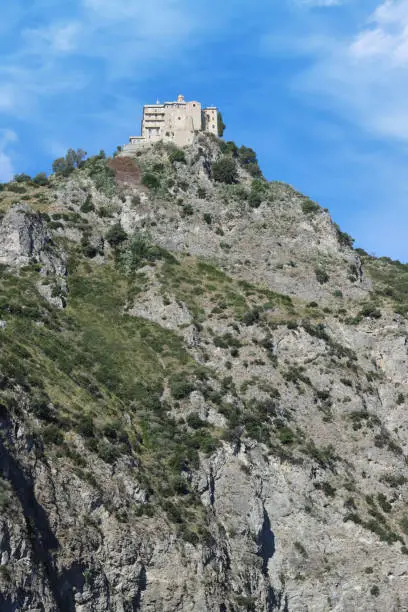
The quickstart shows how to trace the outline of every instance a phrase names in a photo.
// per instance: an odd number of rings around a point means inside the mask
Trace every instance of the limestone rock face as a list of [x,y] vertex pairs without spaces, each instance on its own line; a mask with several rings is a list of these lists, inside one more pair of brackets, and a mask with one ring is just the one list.
[[[170,163],[167,147],[154,145],[132,161],[128,175],[112,178],[100,158],[65,178],[52,178],[53,197],[48,219],[19,204],[6,212],[0,226],[0,263],[8,267],[6,291],[0,329],[0,612],[317,612],[404,611],[408,609],[408,349],[407,296],[397,294],[406,283],[404,266],[383,263],[386,281],[396,275],[393,286],[380,286],[381,264],[354,250],[328,215],[288,185],[256,181],[240,166],[237,185],[218,184],[212,180],[212,162],[223,154],[218,140],[199,136],[185,152],[185,162]],[[26,282],[29,301],[19,308],[11,280]],[[141,183],[142,175],[157,174],[159,185],[151,190]],[[109,232],[120,223],[128,235],[116,231],[116,244]]]
[[55,278],[55,283],[46,285],[39,282],[38,287],[43,296],[52,304],[61,308],[64,303],[63,297],[66,292],[66,282],[65,278],[67,273],[65,257],[64,253],[54,245],[50,234],[41,216],[37,214],[26,204],[16,204],[9,209],[3,218],[0,225],[0,264],[17,268],[38,262],[41,266],[41,275]]
[[53,254],[51,237],[39,214],[35,214],[27,204],[17,204],[10,208],[2,220],[0,227],[0,263],[12,266],[22,266],[31,263],[42,262],[47,271],[62,275],[66,272],[64,263]]

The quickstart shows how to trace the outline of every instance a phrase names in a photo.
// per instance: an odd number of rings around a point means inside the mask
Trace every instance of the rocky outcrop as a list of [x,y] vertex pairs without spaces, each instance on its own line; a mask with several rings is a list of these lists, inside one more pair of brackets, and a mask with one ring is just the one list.
[[32,263],[42,263],[45,272],[62,276],[66,274],[66,266],[60,255],[55,252],[50,234],[41,216],[33,212],[27,204],[16,204],[9,209],[1,221],[0,230],[0,264],[18,267]]
[[54,282],[39,282],[38,287],[42,295],[52,304],[58,307],[64,307],[66,291],[66,276],[67,270],[66,266],[65,255],[61,249],[56,248],[46,224],[40,214],[36,213],[26,204],[16,204],[9,209],[3,218],[0,225],[0,264],[13,267],[17,269],[31,264],[39,264],[42,276],[52,278]]
[[[92,166],[75,171],[68,179],[55,179],[56,197],[45,218],[24,205],[12,206],[0,224],[0,263],[8,267],[7,280],[25,281],[18,305],[12,281],[4,288],[4,324],[0,330],[0,607],[7,612],[160,612],[176,610],[180,612],[308,612],[401,611],[408,608],[408,518],[407,319],[401,304],[396,308],[391,291],[377,291],[360,258],[325,212],[285,184],[254,183],[245,169],[239,168],[239,184],[222,186],[211,179],[211,163],[221,154],[218,141],[201,137],[186,152],[186,162],[169,163],[167,148],[156,145],[131,162],[111,164],[118,172],[116,193],[107,196],[94,182]],[[157,173],[160,185],[150,190],[140,184],[143,173]],[[120,222],[127,234],[108,232]],[[69,253],[73,261],[67,280],[65,263]],[[67,255],[56,245],[63,238]],[[66,298],[70,308],[57,311]]]

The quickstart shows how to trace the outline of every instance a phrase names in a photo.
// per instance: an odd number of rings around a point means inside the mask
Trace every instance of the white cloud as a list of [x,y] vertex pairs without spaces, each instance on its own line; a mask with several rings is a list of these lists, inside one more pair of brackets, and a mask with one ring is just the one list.
[[0,150],[0,182],[7,182],[13,177],[14,171],[11,159],[7,154]]
[[24,29],[20,34],[20,42],[18,51],[3,54],[0,70],[0,112],[21,117],[31,117],[38,101],[58,93],[76,91],[86,88],[95,76],[95,64],[90,68],[89,61],[96,60],[103,75],[98,84],[99,93],[116,81],[131,78],[134,82],[165,67],[166,63],[181,61],[187,57],[186,51],[195,44],[197,38],[213,17],[211,12],[205,12],[201,4],[192,6],[188,0],[150,0],[146,3],[130,0],[78,0],[70,18],[63,20],[54,16],[59,13],[58,6],[48,3],[49,20],[38,27]]
[[328,7],[337,6],[344,3],[344,0],[295,0],[298,5],[300,5],[308,7]]
[[82,32],[82,27],[80,23],[75,21],[64,23],[54,23],[43,28],[31,29],[27,29],[22,33],[28,45],[29,54],[69,53],[74,51],[78,46]]
[[0,182],[6,182],[10,180],[14,174],[14,170],[10,154],[6,151],[8,146],[18,140],[16,133],[13,131],[8,129],[0,130]]
[[312,54],[311,66],[295,79],[294,87],[313,96],[315,103],[338,113],[376,136],[408,142],[408,81],[407,77],[408,61],[408,0],[388,0],[381,3],[369,17],[364,28],[359,31],[340,35],[333,31],[327,35],[319,37],[319,45],[316,45],[316,37],[313,33],[304,35],[301,44],[296,40],[297,49],[302,46]]
[[376,10],[371,17],[370,21],[371,27],[367,28],[361,32],[351,46],[351,52],[356,57],[365,58],[382,59],[389,62],[392,65],[405,65],[408,61],[408,4],[407,0],[385,0]]

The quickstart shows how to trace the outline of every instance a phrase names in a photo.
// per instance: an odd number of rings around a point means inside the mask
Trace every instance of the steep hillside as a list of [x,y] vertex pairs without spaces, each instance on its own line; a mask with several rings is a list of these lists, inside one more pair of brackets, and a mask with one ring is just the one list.
[[332,222],[328,212],[287,185],[262,179],[252,151],[200,134],[191,148],[180,150],[159,143],[134,157],[98,155],[36,182],[22,176],[1,188],[0,261],[0,607],[1,611],[245,611],[407,610],[408,606],[408,483],[407,352],[408,266],[352,249],[352,239]]

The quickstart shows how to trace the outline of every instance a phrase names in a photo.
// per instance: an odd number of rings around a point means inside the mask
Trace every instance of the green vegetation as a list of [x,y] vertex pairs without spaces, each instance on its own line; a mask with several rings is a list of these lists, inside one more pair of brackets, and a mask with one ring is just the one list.
[[218,111],[217,114],[217,125],[218,135],[221,139],[223,135],[226,128],[226,124],[224,123],[222,115],[220,111]]
[[320,284],[324,284],[328,282],[329,280],[329,276],[327,272],[321,267],[316,267],[315,270],[315,275],[317,280]]
[[251,176],[256,177],[261,177],[262,173],[259,167],[257,157],[255,152],[253,149],[243,146],[238,149],[238,161],[242,168],[244,168]]
[[307,198],[302,201],[301,207],[302,205],[302,210],[304,214],[315,214],[321,210],[319,205],[310,199]]
[[151,189],[156,190],[158,189],[160,185],[160,181],[156,174],[150,173],[145,173],[142,178],[142,184],[147,187]]
[[[38,294],[35,287],[37,270],[28,268],[19,278],[3,272],[0,278],[1,301],[0,309],[7,322],[7,329],[0,335],[1,348],[0,367],[2,375],[1,401],[9,404],[12,390],[18,383],[28,395],[31,418],[37,420],[42,442],[48,453],[59,452],[83,466],[83,459],[67,440],[66,433],[73,429],[84,437],[89,451],[97,453],[104,462],[113,463],[122,455],[137,456],[142,465],[156,504],[162,504],[162,492],[165,487],[171,497],[181,496],[178,480],[182,469],[198,465],[198,452],[213,452],[217,445],[217,439],[209,427],[194,417],[188,421],[188,428],[180,426],[167,413],[167,408],[161,399],[166,379],[175,399],[185,398],[196,386],[203,375],[184,350],[180,338],[151,322],[122,314],[129,294],[138,281],[132,276],[126,276],[110,265],[98,266],[82,263],[73,253],[70,266],[70,297],[68,307],[62,311],[52,308]],[[181,494],[185,502],[178,502],[179,520],[183,521],[189,505],[195,504],[190,492]],[[28,419],[26,428],[36,428],[35,423]],[[166,508],[171,515],[173,505]]]
[[357,249],[362,261],[365,272],[372,280],[374,287],[374,294],[377,300],[382,300],[382,302],[391,304],[394,310],[404,316],[408,314],[408,264],[404,264],[397,260],[396,261],[386,257],[376,258],[369,255],[361,249]]
[[212,164],[212,174],[215,181],[228,184],[232,184],[236,182],[238,177],[237,169],[235,161],[231,157],[227,156],[223,156]]
[[[405,475],[391,474],[380,478],[384,492],[362,496],[355,485],[347,461],[340,458],[332,445],[317,446],[297,421],[299,412],[311,407],[323,422],[332,420],[337,428],[343,421],[346,433],[354,439],[361,437],[405,460],[403,450],[377,417],[363,406],[358,411],[344,394],[363,399],[366,390],[371,393],[382,374],[371,367],[364,369],[353,350],[334,341],[336,330],[327,314],[347,315],[351,297],[339,303],[330,297],[328,305],[285,296],[243,280],[232,278],[212,263],[186,253],[174,255],[152,243],[153,226],[159,223],[161,212],[151,220],[141,219],[139,231],[129,236],[117,220],[116,198],[139,207],[140,199],[111,167],[103,152],[84,161],[84,152],[70,152],[53,167],[58,177],[32,179],[27,175],[17,175],[11,185],[11,193],[47,192],[49,184],[61,185],[72,172],[79,195],[72,209],[61,211],[58,205],[41,212],[51,229],[72,228],[82,231],[82,238],[73,244],[60,231],[53,239],[69,251],[68,304],[58,311],[38,294],[38,281],[58,295],[58,278],[37,275],[39,266],[25,266],[17,277],[0,268],[0,314],[7,324],[0,334],[0,410],[16,411],[16,390],[25,398],[24,425],[35,441],[37,456],[64,457],[75,466],[75,474],[95,487],[99,487],[88,463],[97,459],[113,466],[123,460],[135,465],[149,502],[127,511],[149,516],[160,508],[177,527],[178,535],[193,545],[206,538],[206,512],[193,488],[192,471],[225,440],[237,451],[247,436],[260,442],[263,455],[320,468],[318,480],[312,475],[311,489],[315,488],[327,506],[344,488],[354,493],[345,501],[346,521],[353,521],[390,543],[404,541],[392,528],[397,524],[408,535],[408,517],[398,514],[397,495],[389,495],[385,485],[396,488],[407,484]],[[183,150],[166,147],[167,156],[140,163],[135,181],[157,191],[160,209],[168,198],[174,227],[188,224],[189,215],[201,216],[214,242],[223,234],[219,213],[203,212],[211,203],[198,202],[195,211],[189,202],[187,170],[176,165],[188,163]],[[220,144],[223,156],[211,166],[215,181],[226,184],[215,191],[233,202],[231,220],[239,210],[268,206],[279,198],[279,185],[271,186],[262,178],[254,150],[228,142]],[[392,301],[402,310],[408,302],[408,268],[398,262],[385,262],[362,255],[376,285],[368,303],[358,303],[354,322],[385,316],[387,302]],[[133,315],[150,295],[159,296],[157,314],[166,322],[163,326]],[[317,352],[294,359],[289,346],[304,329]],[[212,426],[205,411],[192,409],[192,402],[200,393],[211,410],[217,409],[225,419]],[[114,252],[106,248],[104,264],[92,258],[103,251],[103,238],[95,237],[94,226],[110,228],[101,233]],[[324,256],[315,271],[317,281],[322,284],[329,282]],[[9,492],[0,479],[0,510],[11,507]],[[315,215],[322,209],[308,198],[301,203],[304,215]],[[253,177],[250,185],[236,185],[239,165]],[[184,333],[200,356],[198,364],[184,347]],[[92,198],[86,178],[90,179],[107,198]],[[339,244],[352,248],[352,239],[336,227]],[[349,279],[356,283],[361,272],[358,264],[347,267]],[[309,556],[300,541],[293,546],[304,560]],[[405,394],[393,391],[397,405],[405,404]],[[224,225],[226,236],[219,244],[227,253],[228,219]],[[93,210],[102,218],[115,217],[110,221],[93,223]],[[207,192],[193,183],[201,200],[207,197]],[[177,307],[184,317],[171,320]],[[342,299],[342,291],[334,290],[333,297]],[[247,265],[244,253],[239,264]],[[166,325],[179,327],[174,333]],[[367,348],[366,363],[372,358]]]
[[186,159],[184,150],[176,148],[170,153],[169,157],[169,161],[173,164],[176,162],[182,163],[186,164]]
[[340,245],[346,247],[353,248],[354,240],[350,235],[345,232],[342,231],[338,225],[338,224],[334,223],[334,226],[337,234],[337,238]]
[[111,226],[106,235],[105,238],[112,248],[116,248],[123,242],[127,239],[127,235],[125,231],[119,222]]
[[95,210],[95,208],[92,199],[92,195],[88,194],[85,201],[82,205],[80,209],[81,211],[82,212],[86,214]]
[[65,157],[58,158],[53,162],[52,167],[54,173],[66,177],[70,175],[76,168],[81,168],[84,164],[84,160],[86,156],[86,152],[81,149],[75,150],[69,148],[65,156]]

